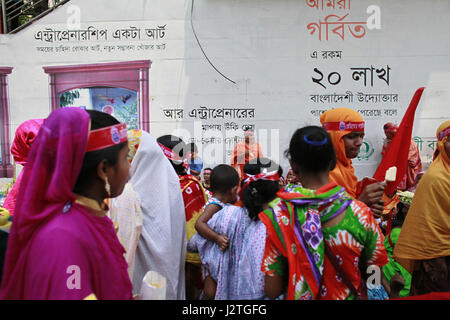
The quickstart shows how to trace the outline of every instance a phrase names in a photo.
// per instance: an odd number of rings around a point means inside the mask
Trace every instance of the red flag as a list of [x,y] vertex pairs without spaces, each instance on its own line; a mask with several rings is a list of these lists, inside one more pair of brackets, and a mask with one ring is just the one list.
[[397,174],[395,183],[391,183],[387,184],[385,191],[386,194],[393,194],[406,173],[408,164],[408,157],[416,108],[417,108],[424,89],[423,86],[416,91],[404,116],[397,132],[388,147],[384,156],[373,177],[375,179],[379,181],[384,181],[386,172],[390,167],[395,166],[397,167]]

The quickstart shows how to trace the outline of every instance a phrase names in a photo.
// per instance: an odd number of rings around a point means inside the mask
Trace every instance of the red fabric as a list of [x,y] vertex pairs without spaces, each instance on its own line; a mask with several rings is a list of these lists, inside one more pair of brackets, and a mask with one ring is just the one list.
[[38,134],[39,130],[43,123],[45,119],[33,119],[23,122],[16,130],[14,140],[11,147],[11,154],[13,155],[14,161],[18,164],[25,165],[32,144]]
[[[25,166],[27,159],[31,146],[37,135],[41,126],[45,119],[32,119],[26,121],[19,126],[16,131],[13,143],[11,149],[11,154],[13,155],[15,163]],[[9,212],[12,217],[14,214],[16,204],[16,200],[18,193],[23,173],[23,169],[13,186],[6,197],[3,205]]]
[[107,148],[127,141],[127,127],[125,123],[122,123],[114,125],[94,130],[90,132],[88,141],[87,152],[95,151]]
[[251,175],[244,173],[244,185],[241,189],[239,193],[240,198],[242,199],[242,195],[244,191],[249,185],[252,182],[258,181],[259,180],[276,181],[280,180],[280,178],[277,171],[273,171],[275,172],[263,173],[255,175]]
[[195,213],[202,212],[203,207],[206,203],[205,195],[204,194],[200,182],[191,175],[186,175],[184,176],[180,176],[180,184],[182,192],[184,202],[185,206],[186,222],[188,222],[194,217]]
[[[186,231],[187,241],[189,241],[197,232],[195,228],[195,224],[198,218],[202,213],[203,208],[206,203],[207,198],[199,181],[191,175],[185,175],[183,176],[179,176],[185,210],[186,224]],[[201,263],[200,257],[198,253],[187,252],[186,257],[186,262],[199,266]],[[187,280],[187,287],[192,286],[196,286],[200,289],[196,284]],[[196,282],[197,275],[191,275]],[[197,274],[198,270],[194,268],[193,272]]]
[[388,147],[386,153],[372,178],[380,181],[384,181],[386,172],[390,167],[395,166],[397,167],[397,175],[395,183],[391,183],[386,186],[385,193],[390,194],[394,193],[398,185],[401,181],[406,173],[408,165],[408,157],[415,114],[416,109],[418,105],[424,89],[424,86],[416,91],[404,116],[397,132]]
[[384,131],[387,132],[393,133],[395,134],[398,130],[398,126],[393,124],[394,123],[389,122],[384,125]]

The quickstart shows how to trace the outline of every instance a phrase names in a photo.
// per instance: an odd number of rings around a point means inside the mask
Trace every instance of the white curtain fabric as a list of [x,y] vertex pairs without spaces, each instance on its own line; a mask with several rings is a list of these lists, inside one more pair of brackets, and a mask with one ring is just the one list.
[[142,138],[135,156],[131,164],[130,173],[130,182],[140,201],[143,214],[143,224],[141,236],[135,253],[135,267],[133,275],[133,293],[139,293],[144,276],[149,271],[155,271],[167,278],[167,300],[185,300],[185,272],[186,238],[185,215],[184,204],[178,176],[168,159],[163,154],[155,139],[148,133],[142,130]]

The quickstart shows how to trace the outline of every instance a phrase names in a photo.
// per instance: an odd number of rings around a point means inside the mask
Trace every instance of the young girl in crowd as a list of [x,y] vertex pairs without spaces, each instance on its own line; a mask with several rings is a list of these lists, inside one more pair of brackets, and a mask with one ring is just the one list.
[[197,248],[205,268],[208,270],[213,283],[211,292],[206,292],[207,298],[219,300],[248,299],[261,299],[265,298],[264,289],[264,274],[260,271],[264,250],[264,245],[266,234],[265,227],[258,218],[258,213],[265,209],[270,201],[274,199],[279,188],[279,177],[280,167],[268,159],[256,159],[254,164],[245,164],[244,169],[244,179],[241,185],[241,201],[233,205],[227,205],[210,219],[208,223],[209,227],[219,234],[224,234],[228,237],[230,245],[226,251],[222,251],[214,242],[197,236],[189,245]]
[[206,191],[210,191],[211,186],[210,185],[210,177],[212,170],[211,168],[205,168],[203,171],[203,180],[202,185]]
[[288,172],[286,182],[287,180],[287,184],[297,184],[295,185],[299,184],[298,178],[296,176],[291,167]]
[[369,208],[359,201],[352,199],[342,187],[333,182],[329,182],[329,172],[335,167],[336,159],[330,135],[322,128],[315,126],[309,126],[297,130],[292,137],[287,153],[292,168],[299,179],[302,187],[296,187],[288,192],[279,192],[276,200],[271,203],[270,207],[258,216],[268,229],[262,270],[265,274],[265,292],[271,298],[275,298],[286,291],[288,299],[302,300],[319,299],[354,299],[365,295],[361,282],[365,267],[361,272],[358,265],[373,265],[381,267],[389,261],[383,245],[384,238]]
[[8,245],[4,274],[7,275],[3,280],[0,292],[0,299],[83,299],[93,294],[98,299],[132,299],[132,287],[127,271],[127,264],[123,256],[124,250],[118,240],[112,221],[105,215],[108,209],[104,202],[106,198],[115,197],[121,194],[128,178],[129,170],[127,136],[126,126],[108,114],[95,111],[86,111],[80,108],[63,108],[53,111],[43,124],[28,156],[16,204],[15,214]]
[[[210,179],[212,195],[204,207],[202,214],[196,222],[195,227],[199,235],[200,236],[216,243],[221,251],[225,251],[229,245],[229,240],[227,236],[223,234],[219,234],[209,227],[207,223],[212,218],[214,214],[224,208],[226,204],[235,202],[239,186],[239,176],[236,170],[232,167],[228,165],[223,164],[217,166],[212,170]],[[204,286],[204,299],[212,299],[214,296],[214,284],[205,267],[203,268]]]
[[[163,152],[170,161],[175,170],[178,175],[184,202],[186,223],[186,233],[188,242],[196,233],[195,224],[198,218],[201,214],[204,206],[207,200],[206,194],[202,186],[201,182],[191,175],[187,174],[189,167],[186,158],[188,152],[188,148],[182,139],[178,137],[170,135],[165,135],[158,138],[157,141]],[[191,300],[197,300],[200,296],[203,286],[201,267],[201,261],[198,253],[186,252],[186,299]]]
[[228,238],[224,235],[218,234],[208,226],[208,222],[213,216],[216,213],[225,207],[225,204],[232,203],[236,201],[237,194],[239,186],[239,176],[236,170],[232,167],[228,165],[223,164],[217,166],[212,170],[211,177],[211,186],[212,196],[206,204],[201,215],[196,222],[195,227],[199,235],[206,239],[216,242],[220,249],[220,250],[225,251],[229,244]]

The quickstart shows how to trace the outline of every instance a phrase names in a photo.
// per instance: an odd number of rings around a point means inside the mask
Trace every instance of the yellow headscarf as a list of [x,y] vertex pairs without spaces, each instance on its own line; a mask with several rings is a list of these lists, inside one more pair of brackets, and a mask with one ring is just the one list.
[[142,131],[138,129],[127,130],[128,138],[128,142],[129,152],[128,154],[129,160],[132,160],[136,154],[137,151],[142,137]]
[[[345,145],[342,137],[352,132],[353,131],[341,130],[337,131],[333,130],[327,130],[331,137],[337,158],[337,163],[335,169],[330,172],[329,179],[344,187],[351,197],[356,198],[357,182],[357,178],[354,172],[351,159],[347,158],[345,150]],[[320,120],[322,125],[327,122],[364,122],[362,116],[357,112],[351,109],[345,108],[336,108],[327,111],[321,115]]]
[[417,260],[426,260],[450,255],[450,160],[444,149],[444,144],[448,136],[439,137],[440,133],[445,129],[450,127],[450,119],[439,126],[436,135],[438,138],[438,147],[439,153],[417,186],[416,192],[404,223],[394,251],[394,258],[411,273],[414,269],[414,262]]
[[8,210],[2,207],[0,207],[0,230],[7,231],[8,233],[11,225],[11,218],[10,214]]

